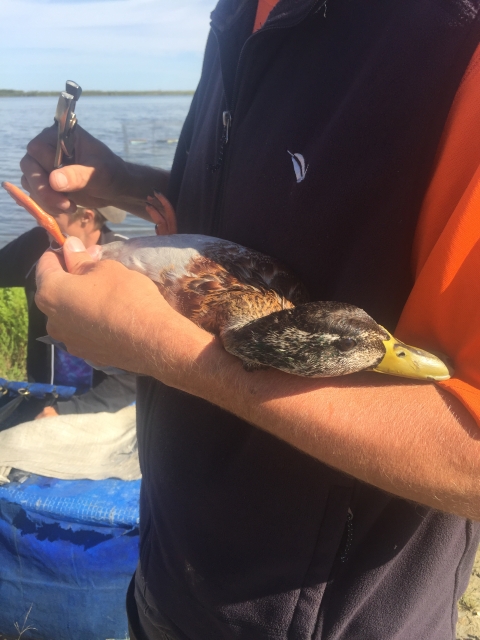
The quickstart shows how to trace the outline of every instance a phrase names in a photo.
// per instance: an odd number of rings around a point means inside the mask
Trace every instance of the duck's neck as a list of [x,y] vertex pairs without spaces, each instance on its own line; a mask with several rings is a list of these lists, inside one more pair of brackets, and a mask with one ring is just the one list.
[[225,350],[241,359],[245,369],[251,371],[261,367],[275,366],[279,356],[283,359],[288,358],[287,351],[284,344],[279,344],[279,335],[286,320],[288,325],[288,317],[294,307],[291,302],[283,308],[277,308],[268,314],[264,313],[255,317],[234,317],[231,322],[224,325],[219,335]]

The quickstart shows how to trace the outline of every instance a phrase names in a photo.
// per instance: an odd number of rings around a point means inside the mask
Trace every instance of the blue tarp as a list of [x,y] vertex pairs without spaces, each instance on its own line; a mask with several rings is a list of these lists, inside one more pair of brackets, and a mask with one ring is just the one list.
[[13,397],[17,395],[29,395],[36,398],[41,399],[51,395],[63,399],[68,399],[76,392],[76,388],[70,386],[52,385],[40,383],[34,383],[13,381],[9,381],[0,377],[0,392],[4,391],[8,391],[9,396]]
[[124,640],[128,635],[125,607],[125,593],[138,559],[138,506],[140,481],[127,482],[113,479],[100,481],[68,481],[32,476],[22,483],[14,482],[0,487],[0,633],[15,638],[19,635],[14,623],[31,629],[21,637],[43,640]]

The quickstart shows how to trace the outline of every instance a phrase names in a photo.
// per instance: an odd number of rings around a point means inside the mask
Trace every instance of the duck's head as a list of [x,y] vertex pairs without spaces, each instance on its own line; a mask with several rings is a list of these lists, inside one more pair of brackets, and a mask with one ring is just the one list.
[[334,302],[312,302],[274,313],[239,327],[231,326],[223,330],[220,336],[226,350],[240,358],[250,368],[257,366],[268,366],[298,375],[312,377],[333,377],[365,370],[373,370],[381,373],[425,380],[443,380],[451,377],[448,368],[439,358],[425,351],[408,346],[396,339],[362,310],[352,305]]

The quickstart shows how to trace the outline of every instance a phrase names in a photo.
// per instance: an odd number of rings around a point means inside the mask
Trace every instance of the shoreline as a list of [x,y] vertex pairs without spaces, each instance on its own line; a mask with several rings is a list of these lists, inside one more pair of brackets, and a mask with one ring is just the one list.
[[[84,90],[81,96],[168,96],[189,96],[194,94],[194,90],[180,91],[182,90],[170,91],[155,90],[151,91],[111,91],[89,90]],[[0,97],[58,97],[60,92],[58,91],[25,91],[5,89],[0,89]]]

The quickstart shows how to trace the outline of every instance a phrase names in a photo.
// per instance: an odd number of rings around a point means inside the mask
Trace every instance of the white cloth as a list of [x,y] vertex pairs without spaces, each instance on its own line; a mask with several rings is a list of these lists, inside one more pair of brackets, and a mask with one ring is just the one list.
[[129,406],[115,413],[75,414],[43,418],[18,425],[0,433],[0,484],[8,482],[8,474],[12,468],[35,474],[62,479],[88,479],[97,480],[109,478],[117,478],[125,480],[135,480],[141,477],[137,448],[135,406]]

